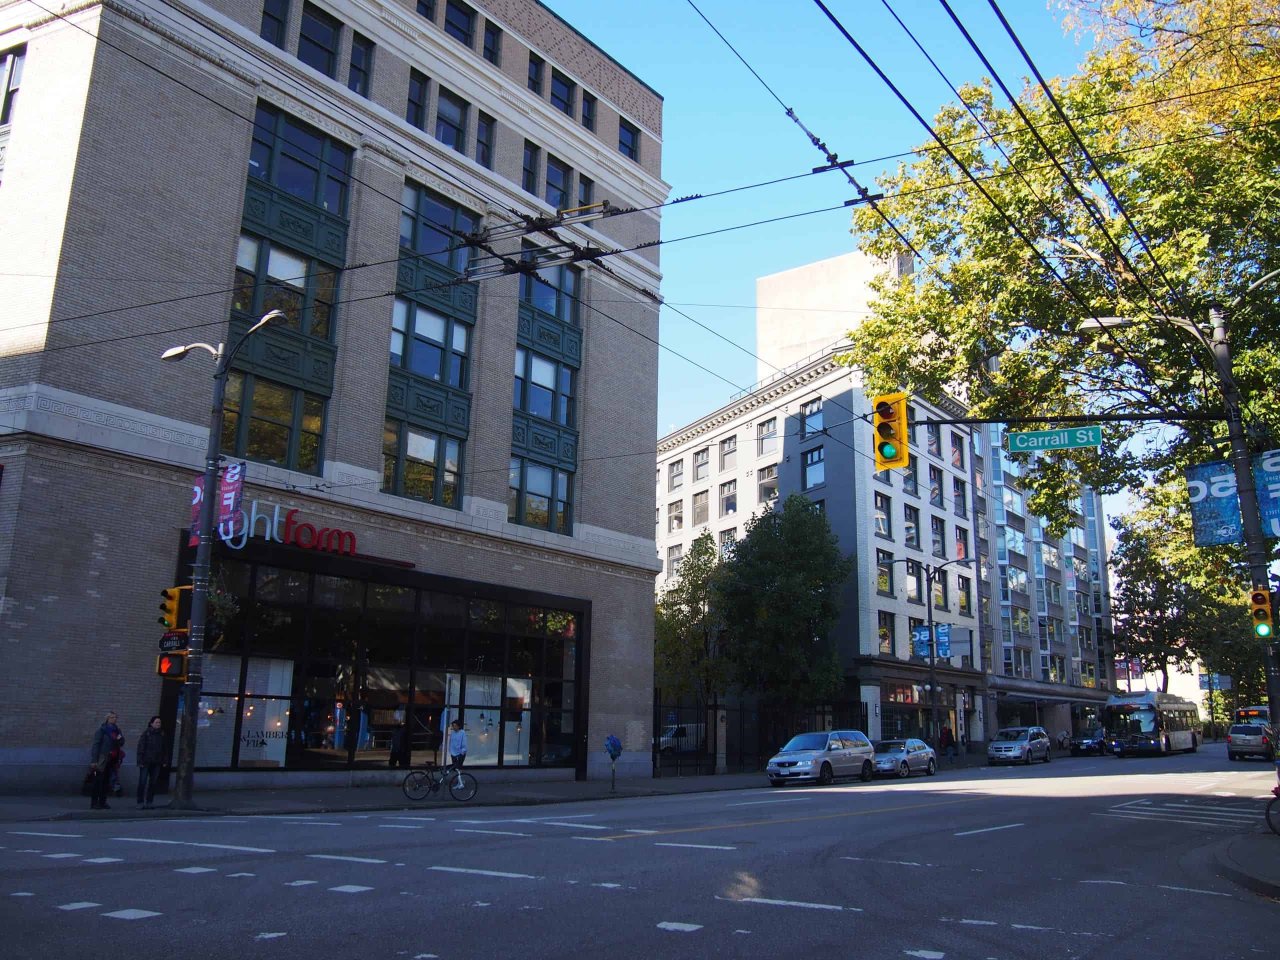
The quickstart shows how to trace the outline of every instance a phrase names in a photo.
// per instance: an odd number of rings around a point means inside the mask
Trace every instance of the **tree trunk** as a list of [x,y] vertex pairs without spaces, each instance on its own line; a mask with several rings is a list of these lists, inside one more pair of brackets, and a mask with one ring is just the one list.
[[1169,668],[1167,662],[1161,667],[1160,674],[1161,678],[1159,690],[1164,693],[1168,693],[1169,677]]

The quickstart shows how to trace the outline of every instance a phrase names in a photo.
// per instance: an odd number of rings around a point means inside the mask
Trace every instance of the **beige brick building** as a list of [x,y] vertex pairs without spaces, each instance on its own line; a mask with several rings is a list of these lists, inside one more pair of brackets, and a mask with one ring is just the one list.
[[208,434],[213,361],[199,350],[179,365],[159,362],[170,346],[235,339],[270,308],[289,318],[248,338],[229,375],[223,455],[248,464],[242,519],[215,544],[216,599],[201,696],[196,785],[353,773],[437,756],[442,721],[462,715],[469,731],[469,764],[527,768],[529,777],[604,774],[606,735],[624,741],[620,774],[649,773],[654,562],[649,463],[655,452],[657,308],[636,291],[659,289],[657,248],[583,260],[581,250],[631,248],[659,237],[657,205],[663,202],[661,97],[535,0],[221,0],[169,4],[112,0],[67,5],[57,16],[25,2],[0,5],[0,661],[0,789],[71,785],[106,710],[117,709],[130,747],[154,712],[174,731],[181,684],[156,677],[159,590],[190,579],[189,502]]

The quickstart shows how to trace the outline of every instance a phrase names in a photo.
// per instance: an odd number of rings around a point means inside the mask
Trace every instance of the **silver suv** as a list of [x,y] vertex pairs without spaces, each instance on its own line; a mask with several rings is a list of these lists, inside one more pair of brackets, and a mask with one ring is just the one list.
[[1041,759],[1047,763],[1051,761],[1051,742],[1045,729],[1039,726],[1001,728],[988,744],[987,755],[989,764],[1022,762],[1029,765],[1033,759]]
[[838,730],[825,732],[805,733],[796,735],[768,762],[766,770],[771,786],[778,787],[793,781],[815,781],[821,784],[828,784],[838,777],[858,777],[864,781],[871,780],[873,772],[874,747],[862,731]]

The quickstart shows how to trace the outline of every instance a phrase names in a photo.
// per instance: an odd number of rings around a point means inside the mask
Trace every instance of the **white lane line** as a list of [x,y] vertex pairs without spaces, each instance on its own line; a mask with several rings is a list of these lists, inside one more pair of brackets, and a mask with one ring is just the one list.
[[80,901],[82,902],[75,902],[59,905],[57,909],[65,911],[73,911],[96,907],[102,904],[94,902]]
[[216,872],[215,868],[203,867],[197,867],[178,868],[173,872],[188,874],[200,874]]
[[253,873],[245,872],[238,872],[236,873],[228,874],[227,877],[230,878],[249,877],[253,877],[257,876]]
[[104,913],[103,916],[124,920],[136,920],[162,915],[158,912],[138,909],[126,909]]
[[25,848],[16,850],[17,853],[31,853],[35,854],[42,853],[42,849],[30,848]]
[[1036,931],[1053,931],[1055,928],[1034,925],[1022,924],[1010,924],[1011,928],[1014,929]]
[[569,827],[580,829],[597,830],[609,830],[614,828],[602,825],[570,822],[566,821],[555,821],[546,820],[538,822],[539,825],[545,825]]
[[341,826],[342,824],[338,822],[306,820],[281,820],[280,822],[298,826],[321,826],[332,827]]
[[532,834],[510,831],[492,830],[478,829],[456,828],[454,832],[477,834],[496,835],[522,837],[532,837]]
[[388,861],[382,859],[335,855],[310,854],[306,855],[308,858],[370,864],[384,864]]
[[188,846],[207,849],[216,849],[240,852],[261,853],[277,853],[274,849],[235,845],[198,842],[125,837],[115,837],[109,839],[120,842],[128,842]]
[[477,869],[439,866],[430,866],[427,870],[442,872],[474,875],[508,879],[524,879],[535,880],[543,878],[527,874]]
[[83,855],[76,853],[57,853],[53,854],[44,854],[43,857],[50,859],[68,859],[81,857]]
[[807,802],[813,799],[812,797],[794,797],[792,798],[784,798],[765,800],[733,803],[726,805],[731,807],[742,806],[762,805],[786,803],[801,802]]
[[575,836],[570,839],[599,842],[613,842],[612,838],[600,837],[579,836]]
[[83,835],[79,834],[26,831],[8,831],[9,835],[24,836],[47,837],[64,838],[83,838]]
[[1175,818],[1171,816],[1146,816],[1140,815],[1135,812],[1127,813],[1092,813],[1096,816],[1151,822],[1175,823],[1209,827],[1239,827],[1237,823],[1218,822],[1206,820],[1186,820]]
[[36,895],[31,892],[21,891],[10,893],[11,897],[33,897]]
[[774,906],[793,907],[798,908],[841,912],[842,911],[862,912],[861,908],[830,904],[765,898],[747,897],[749,898],[741,898],[740,902]]
[[377,828],[389,829],[420,830],[424,828],[420,825],[408,824],[378,824]]
[[668,921],[658,922],[656,926],[661,929],[673,932],[683,932],[687,933],[696,931],[702,929],[701,925],[679,922]]
[[383,815],[380,819],[398,820],[420,822],[432,822],[437,819],[433,817],[405,816]]
[[123,858],[103,857],[91,858],[82,860],[81,863],[102,864],[123,862]]
[[627,829],[623,831],[630,834],[649,835],[658,833],[658,830],[642,829]]
[[959,837],[1009,829],[1025,826],[1024,822],[1011,824],[959,832],[952,835]]
[[622,885],[617,883],[599,882],[601,883],[592,883],[591,886],[594,887],[608,889],[621,889]]
[[917,950],[903,950],[905,955],[917,958],[921,960],[944,960],[946,954],[941,952],[923,949]]
[[967,925],[991,926],[995,926],[999,925],[995,921],[971,919],[961,919],[956,922]]
[[297,887],[309,885],[314,885],[319,882],[315,880],[297,880],[285,883],[286,886]]
[[925,862],[903,861],[845,856],[840,859],[861,862],[866,862],[890,865],[899,865],[903,866],[935,868],[941,865]]
[[286,932],[263,932],[265,933],[260,933],[255,936],[255,941],[274,939],[287,936]]
[[683,848],[690,849],[715,850],[725,850],[730,851],[738,849],[734,846],[720,845],[692,844],[669,842],[655,842],[654,846]]
[[1082,880],[1077,882],[1084,884],[1109,885],[1127,885],[1127,881],[1092,879],[1090,880]]
[[1164,889],[1181,892],[1186,892],[1224,897],[1231,897],[1232,895],[1227,893],[1209,890],[1171,885],[1157,885],[1160,889]]
[[369,886],[353,885],[341,885],[329,888],[328,889],[332,892],[348,893],[351,894],[365,892],[375,889]]

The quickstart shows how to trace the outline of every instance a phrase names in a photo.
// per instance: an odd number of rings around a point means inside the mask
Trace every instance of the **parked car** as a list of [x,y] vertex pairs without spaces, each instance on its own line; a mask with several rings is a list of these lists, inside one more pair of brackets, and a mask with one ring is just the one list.
[[664,753],[675,753],[701,751],[705,746],[705,723],[688,723],[667,726],[663,731],[659,739],[659,752]]
[[768,763],[766,769],[771,786],[778,787],[792,781],[813,781],[825,785],[840,777],[858,777],[864,781],[871,780],[873,773],[874,747],[862,731],[850,730],[838,730],[826,732],[803,733],[792,737]]
[[923,772],[930,776],[937,772],[937,761],[934,749],[919,739],[910,738],[902,740],[886,740],[875,743],[875,773],[879,775],[889,775],[905,778],[914,772]]
[[1051,741],[1045,729],[1039,726],[1001,728],[988,744],[987,755],[989,764],[1021,762],[1028,765],[1036,758],[1049,763],[1052,758]]
[[1227,739],[1227,753],[1229,761],[1251,756],[1261,756],[1267,759],[1272,759],[1274,746],[1274,735],[1270,727],[1258,724],[1233,724],[1229,729]]
[[1070,743],[1070,751],[1072,756],[1096,754],[1100,756],[1105,755],[1108,749],[1107,742],[1107,735],[1105,729],[1098,727],[1072,737]]

